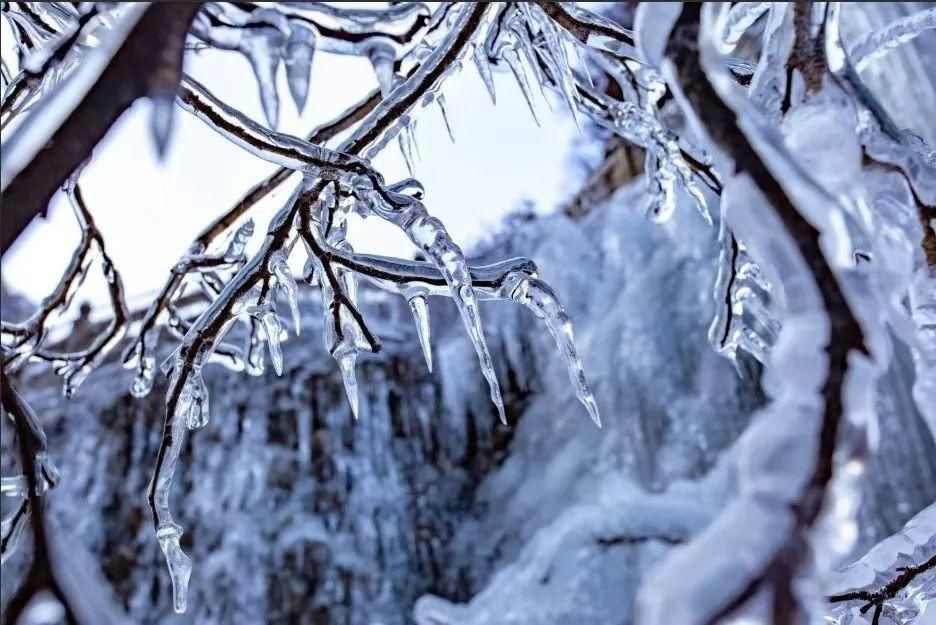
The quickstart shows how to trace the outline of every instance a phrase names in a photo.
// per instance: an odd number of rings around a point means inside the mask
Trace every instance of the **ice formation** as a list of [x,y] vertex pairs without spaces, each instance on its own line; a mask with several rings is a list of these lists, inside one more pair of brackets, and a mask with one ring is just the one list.
[[[311,366],[292,356],[277,301],[286,303],[294,332],[320,322],[325,351],[334,362],[355,426],[295,406],[299,466],[312,467],[311,430],[353,437],[352,449],[374,447],[374,454],[331,454],[326,484],[341,502],[292,517],[279,515],[278,554],[305,560],[295,544],[328,545],[326,612],[336,597],[353,606],[364,588],[375,619],[400,617],[390,575],[356,583],[375,559],[389,572],[403,560],[437,564],[438,541],[419,542],[389,530],[406,513],[375,493],[420,493],[385,456],[399,428],[424,437],[418,459],[446,458],[445,472],[483,448],[480,462],[502,461],[490,424],[480,428],[473,414],[484,414],[462,372],[476,360],[502,424],[512,403],[532,413],[523,401],[535,379],[549,380],[554,369],[528,367],[531,345],[505,335],[517,325],[496,314],[497,345],[480,321],[483,300],[511,300],[531,312],[558,348],[570,385],[543,393],[557,407],[576,399],[599,426],[598,399],[640,422],[606,443],[542,423],[544,434],[519,433],[505,465],[467,478],[478,502],[507,501],[506,512],[448,528],[458,545],[487,534],[509,541],[496,575],[490,560],[470,569],[455,601],[426,595],[414,608],[419,625],[524,622],[600,621],[620,612],[587,577],[562,562],[603,563],[595,545],[639,559],[616,580],[633,588],[626,605],[640,623],[705,623],[734,617],[763,620],[782,611],[823,616],[830,608],[816,590],[835,585],[836,572],[861,542],[862,496],[882,497],[869,471],[885,427],[934,433],[933,249],[936,178],[929,125],[915,132],[900,129],[866,71],[934,27],[933,8],[902,16],[852,41],[840,4],[641,5],[632,30],[574,3],[404,3],[377,10],[304,3],[207,3],[194,18],[189,44],[239,52],[249,60],[266,121],[252,120],[186,74],[152,91],[151,135],[161,155],[169,145],[176,81],[178,106],[245,151],[282,168],[266,184],[272,187],[297,172],[301,175],[252,256],[244,252],[254,233],[249,201],[217,219],[176,264],[123,359],[135,371],[131,393],[141,399],[159,382],[155,366],[161,327],[177,341],[161,367],[168,379],[163,431],[148,492],[158,543],[168,566],[173,609],[188,611],[193,567],[170,509],[171,491],[188,431],[205,428],[240,442],[230,459],[213,446],[197,469],[181,519],[205,513],[222,458],[238,461],[222,516],[265,501],[271,464],[248,460],[266,444],[270,428],[228,423],[230,400],[208,428],[212,364],[262,377],[267,356],[277,376],[293,382],[293,368]],[[431,104],[454,141],[442,87],[470,58],[494,101],[493,71],[509,72],[539,125],[536,91],[562,101],[581,128],[594,126],[644,151],[643,176],[624,195],[655,225],[614,222],[609,236],[592,221],[582,227],[601,250],[568,244],[581,231],[562,223],[556,238],[590,270],[566,307],[526,257],[471,265],[415,179],[387,182],[370,161],[395,140],[412,175],[419,152],[414,128]],[[3,190],[34,161],[118,57],[148,8],[53,5],[33,9],[3,5],[22,57],[17,77],[5,75]],[[69,398],[122,340],[130,322],[121,281],[79,191],[80,168],[65,184],[83,239],[57,288],[27,322],[3,324],[4,367],[22,371],[30,361],[51,362]],[[716,286],[709,340],[747,381],[763,379],[763,406],[730,405],[729,433],[715,430],[686,388],[714,401],[726,388],[751,389],[722,377],[728,362],[680,372],[690,365],[677,344],[658,339],[668,358],[639,352],[635,326],[666,337],[671,328],[592,286],[634,292],[615,271],[649,287],[637,292],[645,301],[661,296],[660,279],[674,276],[674,259],[659,260],[647,242],[671,243],[669,236],[689,249],[673,254],[688,263],[718,255],[718,276],[692,275]],[[397,308],[426,368],[443,374],[441,413],[461,434],[440,442],[427,409],[412,401],[413,422],[398,423],[386,370],[368,365],[384,345],[361,308],[369,301]],[[313,62],[324,52],[361,56],[371,64],[379,90],[307,140],[277,131],[280,65],[297,109],[307,106]],[[68,305],[92,264],[101,264],[114,317],[85,350],[50,348],[47,327]],[[402,230],[427,262],[357,254],[346,234],[350,212],[381,219]],[[257,558],[254,518],[225,533],[231,548],[204,553],[206,579],[236,585]],[[858,611],[904,623],[927,613],[931,584],[925,574],[889,595],[880,590]],[[30,510],[29,468],[3,481],[4,494],[21,502],[3,521],[5,562]],[[596,393],[587,380],[568,311],[595,319],[610,302],[615,312],[577,342],[604,353]],[[253,619],[266,607],[193,602],[200,622]],[[295,249],[306,254],[305,284],[316,285],[321,321],[304,319],[303,294],[288,264]],[[465,343],[430,326],[428,296],[446,296],[454,305],[442,319],[463,325]],[[901,534],[927,559],[930,507]],[[886,541],[864,562],[878,575],[897,573],[897,556],[883,563]],[[907,514],[918,509],[934,487],[925,477],[903,501]],[[549,596],[559,583],[588,595],[583,607]],[[932,439],[927,437],[909,454],[920,467],[932,468]],[[253,596],[279,593],[266,573],[254,575]],[[192,286],[211,304],[187,311],[181,293]],[[702,218],[692,230],[674,224],[682,206]],[[534,501],[545,494],[572,501],[565,511]],[[516,533],[490,529],[504,518],[522,522]],[[847,605],[831,609],[839,623],[856,617]],[[393,345],[401,330],[395,316],[385,341]],[[641,231],[642,241],[616,239],[626,229]],[[338,147],[324,148],[325,140],[349,129]],[[621,379],[647,386],[635,399]],[[629,245],[648,265],[622,258]],[[200,597],[224,591],[202,582]],[[133,434],[138,461],[147,447]],[[881,398],[906,406],[890,413]],[[223,252],[215,242],[233,229]],[[573,469],[600,479],[587,484]],[[134,608],[149,601],[135,590]],[[348,446],[327,438],[315,445]]]

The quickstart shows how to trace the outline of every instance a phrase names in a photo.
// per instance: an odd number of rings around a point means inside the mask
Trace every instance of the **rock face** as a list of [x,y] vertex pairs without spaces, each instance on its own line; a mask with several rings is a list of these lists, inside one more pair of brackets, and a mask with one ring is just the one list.
[[[575,398],[549,334],[527,310],[502,303],[481,309],[503,390],[511,427],[499,425],[472,352],[449,301],[431,301],[436,373],[427,373],[406,304],[371,293],[363,310],[386,345],[383,353],[360,362],[361,419],[353,421],[338,373],[320,343],[319,302],[308,299],[303,335],[286,343],[284,375],[249,376],[208,367],[212,421],[190,437],[174,489],[175,516],[184,527],[183,546],[194,562],[188,615],[172,615],[168,576],[154,535],[145,494],[161,432],[164,384],[142,401],[129,397],[126,373],[112,365],[97,372],[67,404],[54,386],[33,384],[28,396],[45,424],[63,481],[48,498],[64,546],[98,564],[120,604],[140,623],[402,624],[419,623],[627,623],[636,586],[643,572],[670,548],[702,527],[733,490],[727,450],[761,401],[756,379],[740,376],[707,346],[714,236],[694,213],[684,212],[662,227],[644,222],[636,188],[627,188],[577,223],[561,216],[514,220],[506,235],[489,243],[489,258],[530,255],[567,305],[602,414],[604,429],[596,430]],[[936,496],[936,454],[932,440],[900,389],[888,388],[882,397],[882,438],[866,503],[865,546],[897,529]],[[3,575],[4,597],[15,584],[15,575]],[[895,388],[906,382],[901,371],[894,371]]]

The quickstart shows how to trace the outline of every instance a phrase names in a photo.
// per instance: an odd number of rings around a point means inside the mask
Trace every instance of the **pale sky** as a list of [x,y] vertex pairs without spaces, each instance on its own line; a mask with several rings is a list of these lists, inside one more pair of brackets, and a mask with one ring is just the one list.
[[[203,227],[276,167],[231,144],[181,109],[175,110],[175,129],[166,161],[157,162],[149,133],[149,102],[140,101],[114,125],[81,178],[83,194],[105,238],[108,251],[122,275],[132,309],[163,284],[169,270]],[[541,212],[553,211],[575,187],[577,173],[569,166],[571,141],[577,131],[563,103],[553,100],[551,111],[538,92],[542,126],[537,128],[511,75],[495,73],[498,106],[493,106],[470,60],[443,88],[457,143],[451,144],[436,106],[417,112],[417,136],[422,158],[417,160],[415,175],[425,185],[427,209],[443,220],[456,242],[467,248],[524,199],[532,199]],[[36,220],[3,259],[3,280],[14,290],[38,301],[54,287],[78,240],[78,230],[68,204],[57,195],[46,220]],[[311,91],[304,115],[298,116],[280,69],[280,131],[303,136],[316,126],[335,117],[377,85],[370,65],[365,59],[322,53],[313,62]],[[246,60],[238,53],[211,50],[187,56],[185,69],[221,98],[264,124],[257,87]],[[399,231],[373,218],[352,222],[349,239],[358,251],[411,257],[414,249]],[[389,182],[409,175],[394,141],[374,162]],[[291,194],[289,182],[265,200],[256,218],[258,245],[270,215]],[[95,270],[78,297],[98,305],[106,302],[106,288]],[[301,245],[292,258],[301,266]]]

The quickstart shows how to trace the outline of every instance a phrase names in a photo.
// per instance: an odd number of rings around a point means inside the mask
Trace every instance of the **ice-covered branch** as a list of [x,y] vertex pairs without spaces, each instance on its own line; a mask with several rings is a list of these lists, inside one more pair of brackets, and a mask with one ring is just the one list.
[[429,9],[421,3],[409,3],[384,9],[341,9],[318,3],[277,3],[275,7],[244,4],[212,4],[196,19],[192,34],[213,47],[239,51],[250,63],[257,82],[264,111],[269,127],[276,128],[279,115],[279,97],[275,77],[281,62],[285,67],[290,92],[299,110],[304,108],[309,93],[309,74],[316,51],[363,56],[371,60],[380,78],[393,76],[394,67],[421,37],[427,34],[427,26],[430,22]]
[[[272,174],[249,189],[237,203],[204,228],[191,244],[188,251],[176,264],[170,272],[169,278],[143,315],[136,338],[126,349],[123,358],[126,365],[135,367],[135,378],[132,388],[136,395],[146,395],[150,390],[155,372],[155,355],[159,326],[171,301],[179,294],[189,269],[198,264],[193,259],[205,253],[215,240],[250,211],[258,203],[288,179],[295,171],[287,167],[281,167]],[[306,140],[313,144],[323,144],[361,120],[372,111],[380,100],[380,92],[374,91],[331,122],[314,130]]]
[[[20,622],[19,618],[35,595],[44,590],[51,591],[69,619],[73,622],[80,623],[72,609],[72,604],[65,595],[56,576],[56,568],[52,560],[49,546],[42,495],[58,482],[58,475],[47,454],[47,444],[45,434],[34,412],[14,388],[4,369],[0,369],[0,404],[15,426],[18,453],[24,478],[23,483],[25,487],[19,494],[25,501],[12,522],[19,524],[29,521],[33,535],[33,559],[25,580],[18,590],[7,602],[5,609],[5,621],[12,624]],[[4,545],[4,557],[15,545],[11,543],[23,529],[14,527],[4,537],[9,543]]]
[[[270,347],[279,336],[271,333],[279,327],[265,320],[274,321],[275,314],[261,313],[253,305],[262,303],[248,294],[256,285],[270,276],[275,255],[287,246],[296,214],[320,195],[327,181],[304,181],[291,199],[273,219],[264,242],[257,253],[226,286],[221,294],[193,324],[179,350],[168,392],[163,435],[149,492],[149,498],[157,531],[173,580],[175,610],[185,611],[187,586],[192,564],[178,546],[182,528],[174,523],[169,508],[170,487],[187,425],[193,422],[189,415],[194,410],[202,423],[207,401],[199,371],[216,344],[247,305],[263,319]],[[486,4],[462,6],[446,38],[405,83],[401,85],[368,116],[354,135],[343,143],[338,152],[353,156],[377,145],[396,123],[450,72],[452,65],[466,49],[487,10]],[[290,141],[286,145],[274,143],[274,149],[286,148],[286,154],[277,152],[265,157],[276,162],[305,165],[303,151]],[[224,110],[218,121],[224,122],[231,111]]]
[[[65,377],[64,394],[69,398],[93,369],[99,365],[122,338],[126,330],[129,317],[121,278],[106,251],[104,240],[84,202],[75,173],[66,184],[66,191],[81,230],[81,239],[62,277],[53,292],[43,300],[39,307],[29,319],[19,324],[4,323],[2,330],[5,341],[3,347],[4,367],[16,367],[32,358],[55,362],[57,372]],[[62,353],[44,346],[50,317],[68,307],[95,259],[99,260],[108,288],[112,314],[107,327],[86,349],[72,353]]]
[[578,41],[593,48],[607,52],[621,58],[637,58],[633,33],[604,17],[571,2],[559,2],[537,1],[536,3],[551,20],[568,32]]
[[61,36],[33,54],[42,58],[36,59],[31,56],[17,75],[10,82],[9,86],[4,88],[2,105],[0,105],[0,127],[4,127],[21,111],[24,106],[41,88],[43,81],[50,79],[50,72],[61,65],[77,45],[84,33],[85,27],[98,13],[97,4],[92,4],[85,12],[80,14],[70,27],[70,32],[63,33]]
[[114,28],[56,91],[42,100],[31,116],[30,123],[21,125],[3,145],[4,158],[0,169],[4,218],[0,253],[4,253],[33,218],[44,211],[53,193],[91,152],[121,114],[138,98],[148,96],[162,98],[176,89],[168,84],[177,81],[180,72],[185,35],[192,19],[199,8],[198,3],[138,5],[128,8]]
[[853,601],[865,602],[859,610],[863,614],[874,608],[872,620],[872,625],[878,625],[880,617],[886,603],[896,597],[898,593],[904,589],[919,576],[928,572],[936,567],[936,553],[918,565],[902,567],[899,574],[875,591],[856,591],[838,594],[829,597],[829,603]]
[[857,71],[864,69],[872,62],[884,56],[893,50],[913,40],[926,31],[936,28],[936,7],[930,7],[897,19],[877,31],[866,34],[850,48],[849,55]]
[[[716,623],[768,585],[774,592],[772,614],[775,622],[791,623],[801,608],[789,588],[807,552],[806,537],[819,516],[833,473],[833,459],[844,415],[843,397],[849,363],[855,352],[866,351],[864,332],[844,294],[841,279],[832,268],[820,243],[821,232],[805,216],[801,191],[793,196],[775,172],[779,170],[795,180],[796,188],[817,189],[815,184],[757,124],[758,114],[737,94],[732,93],[727,71],[715,67],[719,59],[703,64],[699,49],[713,34],[700,31],[701,6],[686,3],[677,18],[665,50],[667,76],[687,110],[736,174],[732,178],[734,189],[748,188],[746,213],[762,202],[760,217],[733,218],[746,225],[758,242],[759,253],[766,254],[780,270],[778,276],[786,295],[787,310],[779,346],[770,356],[771,374],[776,377],[773,403],[746,435],[742,445],[745,471],[740,493],[715,522],[687,546],[678,550],[644,582],[640,612],[645,623]],[[678,595],[660,591],[660,579],[678,579]],[[816,190],[830,211],[835,201]],[[785,474],[781,468],[798,463],[796,473]],[[753,218],[773,224],[754,228]],[[747,554],[743,563],[732,556],[742,551]],[[771,458],[760,462],[754,454]],[[697,568],[689,574],[691,561]],[[783,419],[783,427],[772,422]]]

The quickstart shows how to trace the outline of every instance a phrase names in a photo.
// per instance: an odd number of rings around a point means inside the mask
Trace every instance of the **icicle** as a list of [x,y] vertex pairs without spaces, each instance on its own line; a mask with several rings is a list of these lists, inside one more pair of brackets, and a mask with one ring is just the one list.
[[298,287],[290,269],[288,263],[286,256],[281,250],[271,255],[268,264],[269,269],[276,279],[278,286],[283,293],[290,309],[296,335],[299,335],[301,330],[301,318],[297,300],[297,293]]
[[407,124],[399,135],[398,140],[399,147],[410,175],[414,175],[414,169],[413,146],[415,142],[412,135],[411,125]]
[[344,386],[351,408],[354,419],[358,419],[359,409],[359,404],[358,385],[355,370],[355,365],[357,354],[356,350],[348,350],[336,357],[340,369]]
[[430,339],[431,333],[431,327],[429,313],[425,297],[421,295],[417,295],[408,298],[407,301],[414,318],[420,343],[429,372],[433,371],[432,352]]
[[542,25],[542,30],[551,56],[553,60],[552,68],[555,80],[558,85],[580,133],[583,132],[576,103],[575,84],[569,60],[556,25],[550,20],[543,20]]
[[170,93],[167,98],[164,94],[154,94],[151,98],[150,124],[151,134],[156,151],[158,160],[162,161],[165,157],[172,129],[175,93]]
[[282,328],[280,320],[276,312],[271,310],[261,316],[261,322],[263,326],[266,337],[269,354],[275,371],[278,376],[283,374],[283,357],[280,339]]
[[[272,301],[268,300],[255,305],[248,307],[246,311],[253,319],[257,320],[262,328],[266,341],[268,351],[275,371],[277,375],[282,375],[283,369],[283,357],[281,343],[283,331],[282,324]],[[248,352],[248,370],[256,370],[256,350],[253,344],[253,332]]]
[[446,102],[443,94],[439,93],[436,98],[436,101],[449,137],[452,143],[455,143],[455,138],[448,116],[446,108]]
[[191,559],[182,551],[179,542],[182,532],[182,528],[174,523],[160,526],[157,530],[157,537],[167,562],[172,583],[174,611],[178,614],[185,613],[187,606],[187,591],[192,569]]
[[393,89],[395,81],[394,73],[395,51],[393,47],[385,42],[379,42],[367,47],[366,55],[372,65],[379,85],[382,96],[385,100]]
[[509,66],[517,82],[537,126],[541,125],[538,115],[536,106],[525,67],[522,60],[517,52],[513,47],[505,46],[500,50],[500,56]]
[[276,86],[276,76],[283,53],[285,34],[291,30],[284,16],[274,9],[261,9],[253,14],[247,23],[263,25],[252,29],[250,37],[244,37],[239,48],[249,61],[258,84],[263,110],[269,127],[273,129],[277,128],[279,115],[279,98]]
[[492,72],[484,44],[476,44],[472,54],[473,61],[488,93],[492,103],[496,105],[496,94]]
[[526,273],[518,273],[507,278],[504,285],[511,285],[510,298],[530,309],[539,318],[545,322],[559,349],[566,364],[567,371],[578,399],[585,407],[594,423],[600,428],[601,422],[596,402],[585,375],[580,356],[575,345],[571,319],[561,305],[554,291],[544,282]]
[[298,111],[302,113],[306,104],[309,91],[311,67],[316,45],[317,34],[313,30],[294,22],[291,26],[291,32],[285,48],[284,61],[289,89]]
[[225,255],[231,257],[238,257],[243,254],[247,243],[254,233],[255,228],[253,219],[249,219],[241,225],[231,236]]
[[[422,202],[399,191],[413,189],[413,181],[407,180],[383,189],[382,193],[372,190],[365,193],[372,211],[402,229],[416,246],[425,253],[444,277],[478,357],[482,372],[489,385],[491,399],[497,408],[501,421],[507,424],[499,386],[491,357],[485,340],[478,310],[477,299],[471,284],[471,279],[466,260],[461,250],[450,237],[441,221],[429,215]],[[361,181],[359,194],[370,181],[366,179]]]
[[248,375],[256,377],[261,375],[265,372],[264,347],[264,341],[262,335],[262,324],[256,319],[250,318],[250,332],[247,341],[245,363],[245,370]]

